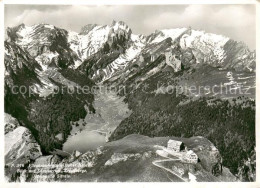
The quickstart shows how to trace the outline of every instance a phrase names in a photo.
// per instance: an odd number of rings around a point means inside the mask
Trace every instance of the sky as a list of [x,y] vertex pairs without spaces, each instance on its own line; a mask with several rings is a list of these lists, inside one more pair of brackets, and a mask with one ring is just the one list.
[[231,38],[238,41],[242,41],[248,45],[251,50],[255,50],[256,41],[255,14],[256,14],[255,5],[104,5],[100,6],[88,5],[5,5],[5,27],[12,27],[23,23],[26,25],[30,25],[42,23],[48,23],[67,30],[79,32],[84,25],[91,24],[95,24],[110,25],[113,20],[119,21],[123,21],[132,29],[133,33],[148,35],[156,30],[174,28],[191,27],[198,30],[203,30],[210,33],[220,34]]

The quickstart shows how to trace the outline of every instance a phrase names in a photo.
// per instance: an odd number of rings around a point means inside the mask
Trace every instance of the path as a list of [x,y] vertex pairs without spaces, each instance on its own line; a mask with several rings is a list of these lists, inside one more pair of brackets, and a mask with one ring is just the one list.
[[172,174],[180,179],[185,182],[187,182],[191,181],[196,182],[196,176],[195,176],[189,172],[189,174],[188,172],[189,178],[184,178],[178,173],[173,170],[162,165],[162,163],[167,162],[173,162],[177,161],[179,162],[181,161],[180,157],[176,156],[173,156],[171,153],[167,152],[167,151],[164,147],[156,146],[157,148],[159,147],[160,149],[155,152],[160,156],[164,158],[164,159],[157,160],[152,162],[152,164]]
[[176,161],[180,161],[180,159],[175,159],[167,158],[169,159],[164,159],[153,161],[152,164],[162,169],[167,171],[168,172],[169,172],[174,175],[181,179],[182,181],[187,182],[188,182],[188,179],[184,178],[183,178],[172,170],[161,165],[160,164],[161,162]]

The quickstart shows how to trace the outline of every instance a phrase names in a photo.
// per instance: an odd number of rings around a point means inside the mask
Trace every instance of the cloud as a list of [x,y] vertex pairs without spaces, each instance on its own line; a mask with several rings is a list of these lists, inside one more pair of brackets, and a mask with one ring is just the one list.
[[255,12],[254,8],[246,6],[240,5],[234,5],[232,6],[228,5],[224,6],[212,5],[191,5],[186,7],[183,12],[179,13],[171,12],[165,12],[159,15],[154,15],[146,20],[145,23],[146,28],[154,29],[155,28],[161,29],[165,28],[188,27],[190,26],[195,29],[204,30],[207,32],[210,32],[224,35],[236,40],[240,41],[244,41],[251,49],[255,49],[255,34]]
[[236,40],[243,41],[249,45],[253,49],[255,49],[255,9],[254,5],[171,5],[140,5],[132,6],[134,5],[98,6],[85,6],[59,5],[55,6],[33,5],[6,5],[5,18],[6,26],[14,26],[24,22],[27,25],[31,25],[39,23],[49,23],[65,29],[79,32],[81,27],[89,23],[106,24],[110,24],[113,19],[125,21],[132,29],[136,33],[149,34],[155,30],[160,29],[182,27],[186,27],[190,26],[195,29],[205,30],[206,32],[210,32],[227,36]]
[[47,23],[62,27],[67,29],[79,31],[80,28],[85,25],[90,23],[105,24],[112,22],[113,18],[116,19],[119,15],[123,16],[129,14],[131,11],[131,7],[126,6],[122,7],[116,6],[110,7],[112,6],[67,6],[61,9],[59,5],[55,11],[55,9],[49,10],[42,10],[42,8],[38,9],[28,9],[24,10],[21,14],[14,17],[7,21],[7,26],[14,26],[21,23],[24,23],[28,25],[31,25],[39,23]]

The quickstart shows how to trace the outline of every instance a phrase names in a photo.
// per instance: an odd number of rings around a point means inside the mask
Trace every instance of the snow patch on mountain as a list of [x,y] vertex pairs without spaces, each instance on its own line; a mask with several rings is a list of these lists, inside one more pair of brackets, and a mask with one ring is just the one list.
[[179,36],[186,30],[188,29],[186,28],[177,28],[175,29],[164,29],[159,31],[155,31],[152,35],[150,39],[149,41],[148,39],[148,43],[152,44],[154,43],[158,43],[170,37],[171,38],[174,40]]
[[[83,61],[88,57],[92,55],[98,51],[105,43],[108,39],[109,30],[110,30],[109,26],[97,26],[95,27],[85,35],[83,34],[79,34],[75,32],[69,32],[68,35],[68,43],[70,44],[70,48],[77,54],[81,61]],[[76,67],[77,68],[80,64],[79,62]]]
[[117,22],[118,21],[113,20],[112,25],[112,29],[113,27],[114,31],[121,30],[125,30],[123,31],[129,32],[131,30],[125,23],[121,21]]
[[25,27],[21,27],[18,31],[17,34],[19,38],[18,39],[17,44],[22,46],[27,45],[33,40],[31,36],[34,31],[34,28],[37,26],[23,26]]
[[236,83],[234,80],[233,73],[229,71],[230,72],[227,72],[226,78],[227,78],[229,82],[223,84],[226,85],[232,85]]
[[[126,67],[137,59],[139,55],[153,52],[155,50],[157,56],[165,53],[165,48],[161,47],[154,47],[158,44],[168,38],[172,39],[171,43],[172,47],[179,45],[184,51],[187,50],[193,56],[194,54],[194,62],[201,63],[206,63],[216,67],[221,67],[224,69],[232,67],[239,70],[243,68],[251,71],[253,70],[254,56],[249,53],[242,45],[237,49],[242,52],[234,58],[231,57],[233,56],[227,57],[230,53],[225,51],[225,46],[230,46],[231,53],[237,54],[237,50],[231,47],[236,43],[230,43],[230,38],[219,35],[208,33],[187,28],[165,29],[157,31],[146,37],[139,35],[134,35],[129,27],[123,22],[119,22],[113,21],[111,25],[103,25],[91,24],[84,26],[80,34],[72,31],[66,31],[47,24],[42,24],[31,26],[26,26],[22,25],[18,27],[18,30],[12,29],[18,38],[14,39],[17,44],[27,49],[41,66],[44,72],[49,69],[49,64],[53,62],[57,64],[54,58],[60,59],[63,54],[52,47],[50,51],[50,44],[59,37],[62,36],[66,44],[64,48],[66,52],[69,52],[68,61],[72,63],[67,67],[74,69],[78,68],[86,59],[98,52],[103,52],[102,49],[106,43],[109,45],[108,50],[104,53],[110,53],[110,46],[119,44],[115,43],[124,38],[127,44],[120,51],[119,57],[112,62],[101,69],[95,70],[92,78],[102,78],[101,82],[108,79],[120,70],[124,70]],[[54,45],[60,45],[57,41]],[[226,45],[228,41],[231,45]],[[46,85],[50,81],[46,81]],[[37,86],[38,90],[41,89]],[[48,80],[43,78],[42,80]]]
[[[43,44],[51,43],[49,41],[48,35],[46,35],[49,31],[54,29],[55,28],[53,25],[47,24],[35,24],[37,25],[29,26],[22,25],[16,33],[18,37],[16,44],[29,49],[36,43]],[[45,29],[47,31],[40,33],[41,36],[36,38],[38,39],[36,42],[34,37],[39,35],[39,30],[40,31]]]
[[223,63],[224,59],[225,52],[223,48],[226,43],[229,39],[230,38],[210,33],[205,33],[205,31],[201,31],[191,30],[191,34],[185,34],[181,37],[180,42],[180,46],[184,49],[191,48],[199,50],[202,53],[206,56],[210,56],[214,55],[216,57],[209,57],[209,58],[220,62],[217,63]]
[[[30,158],[28,159],[35,159],[40,156],[42,155],[40,148],[40,147],[32,136],[30,131],[27,128],[20,126],[14,130],[10,132],[5,135],[5,152],[4,150],[5,155],[11,155],[14,157],[10,159],[15,159],[25,156]],[[12,152],[16,153],[14,154],[16,155],[12,155]]]
[[79,34],[75,32],[69,31],[68,34],[68,42],[70,45],[71,50],[72,50],[76,53],[80,60],[75,64],[74,68],[76,68],[81,65],[83,61],[100,50],[109,39],[115,37],[117,33],[122,34],[125,32],[127,33],[131,32],[131,29],[125,24],[126,23],[113,21],[113,22],[110,26],[106,25],[97,25],[85,26],[82,33]]
[[56,51],[55,53],[48,51],[50,52],[45,52],[40,55],[38,55],[35,59],[41,66],[43,71],[47,70],[49,65],[54,57],[58,57],[59,55]]
[[56,89],[60,89],[58,86],[53,83],[50,79],[54,80],[54,81],[59,83],[72,89],[72,88],[77,87],[79,88],[80,86],[74,82],[71,81],[64,77],[61,73],[57,71],[57,68],[52,68],[50,67],[46,69],[47,70],[37,72],[39,80],[40,80],[41,84],[42,85],[36,84],[34,84],[31,88],[34,93],[39,94],[40,97],[45,97],[51,94],[53,94]]
[[[38,144],[33,136],[30,131],[26,128],[18,125],[15,129],[11,130],[6,134],[5,135],[5,147],[4,151],[5,159],[5,177],[7,181],[13,181],[14,176],[15,177],[17,182],[18,181],[23,182],[26,180],[25,173],[26,175],[26,171],[25,169],[28,164],[39,157],[42,156],[42,151],[41,153],[40,145]],[[7,115],[9,116],[9,118],[4,120],[6,121],[10,120],[11,115]],[[16,118],[12,118],[11,117],[12,121]]]
[[27,129],[24,127],[20,127],[16,129],[5,136],[5,155],[10,151],[11,151],[12,148],[17,142],[21,142],[23,133],[25,133]]
[[[115,60],[109,65],[106,68],[102,69],[102,72],[104,72],[106,76],[104,77],[102,81],[109,79],[116,71],[124,69],[128,64],[131,61],[135,58],[137,57],[137,56],[142,50],[145,46],[145,40],[143,36],[141,35],[137,35],[131,34],[131,43],[130,47],[126,49],[125,53],[122,54]],[[98,76],[100,72],[101,71],[97,71],[97,74],[94,76]]]
[[10,115],[11,114],[4,113],[4,120],[5,124],[4,122],[5,126],[4,128],[5,130],[5,134],[6,134],[12,131],[18,127],[19,125],[19,124],[18,120]]
[[50,29],[54,29],[54,26],[52,25],[44,25],[44,27]]

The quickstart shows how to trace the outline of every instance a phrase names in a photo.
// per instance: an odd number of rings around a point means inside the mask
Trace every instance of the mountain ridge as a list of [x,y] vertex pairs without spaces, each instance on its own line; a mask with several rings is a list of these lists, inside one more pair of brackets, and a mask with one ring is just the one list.
[[[92,87],[97,85],[111,86],[115,88],[124,87],[125,91],[117,93],[128,105],[132,112],[130,116],[122,121],[112,134],[108,134],[110,142],[116,142],[131,134],[140,134],[151,137],[166,136],[191,137],[201,135],[212,142],[219,150],[223,158],[223,164],[229,168],[231,172],[243,181],[252,181],[255,177],[254,159],[255,155],[254,151],[255,141],[254,133],[255,129],[254,115],[255,109],[255,52],[251,52],[246,45],[223,36],[186,28],[169,29],[157,31],[147,36],[133,34],[131,29],[123,22],[114,21],[109,25],[103,25],[92,24],[84,26],[79,34],[47,24],[39,24],[31,26],[20,25],[16,27],[7,29],[9,39],[5,41],[5,112],[16,118],[21,125],[28,128],[39,144],[44,155],[48,155],[56,149],[60,149],[70,134],[74,122],[84,118],[89,113],[95,113],[93,102],[95,98],[94,94],[81,95],[77,93],[63,92],[55,92],[60,88],[79,88],[81,92],[84,86]],[[251,94],[237,93],[193,93],[175,92],[180,86],[213,87],[221,84],[238,89],[248,87]],[[25,85],[34,89],[30,95],[12,93],[12,86],[20,86]],[[41,160],[50,161],[48,157]]]
[[[113,21],[111,25],[103,25],[91,24],[82,27],[82,31],[79,33],[67,31],[64,35],[66,35],[68,45],[77,57],[73,57],[74,65],[70,65],[76,68],[86,59],[97,52],[102,48],[104,48],[107,43],[111,46],[114,40],[122,35],[125,35],[125,41],[133,41],[133,37],[140,42],[145,46],[162,41],[169,37],[177,41],[182,49],[193,48],[193,53],[196,57],[197,62],[211,61],[216,66],[222,66],[223,62],[225,64],[223,68],[233,68],[237,70],[250,71],[248,72],[255,71],[255,62],[250,59],[255,59],[255,52],[250,52],[249,48],[244,43],[236,42],[230,38],[219,35],[208,33],[198,30],[193,30],[190,28],[182,28],[158,30],[147,36],[134,37],[131,30],[124,22],[120,21],[119,22]],[[23,24],[13,28],[14,29],[8,28],[7,31],[10,40],[14,41],[19,45],[26,48],[26,43],[28,43],[26,32],[20,32],[28,27]],[[27,28],[29,34],[40,26],[45,27],[46,30],[51,29],[57,29],[58,31],[61,29],[54,26],[46,24],[38,24]],[[232,64],[227,65],[225,62],[230,60],[230,57],[226,57],[228,53],[233,53],[237,54],[240,53],[239,57],[242,58],[238,61],[242,63],[235,62]],[[25,44],[22,43],[18,40],[20,33]],[[133,56],[136,57],[142,50],[142,48]],[[84,33],[83,29],[87,27],[88,31]],[[141,42],[144,38],[146,41]],[[228,50],[231,52],[224,53]],[[128,59],[130,62],[133,58]],[[95,36],[93,32],[96,32]],[[243,67],[245,63],[247,65]],[[207,54],[202,54],[206,52]]]

